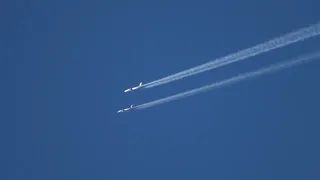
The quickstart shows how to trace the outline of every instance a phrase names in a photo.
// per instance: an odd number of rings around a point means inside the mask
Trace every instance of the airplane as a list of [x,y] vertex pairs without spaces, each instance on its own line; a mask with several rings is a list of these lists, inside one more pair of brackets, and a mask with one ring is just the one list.
[[132,104],[129,108],[122,109],[117,112],[119,113],[123,112],[128,111],[134,108]]
[[141,87],[142,86],[142,82],[140,82],[140,84],[138,86],[131,88],[126,89],[124,92],[134,91],[135,90]]

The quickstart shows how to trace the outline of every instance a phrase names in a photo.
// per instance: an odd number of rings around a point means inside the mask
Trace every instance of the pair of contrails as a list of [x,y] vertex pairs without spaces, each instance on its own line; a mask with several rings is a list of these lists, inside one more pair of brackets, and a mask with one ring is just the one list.
[[[214,69],[247,59],[269,51],[284,47],[288,45],[302,41],[316,36],[320,34],[320,22],[309,26],[292,32],[287,34],[249,48],[226,56],[198,66],[189,69],[142,85],[142,83],[135,87],[125,90],[125,92],[132,91],[136,90],[140,88],[149,88],[159,86],[191,76]],[[287,68],[317,59],[320,57],[320,52],[305,55],[286,62],[277,64],[251,72],[238,75],[228,79],[198,88],[167,97],[143,104],[136,106],[131,105],[130,107],[117,112],[122,112],[134,109],[142,109],[151,107],[157,105],[186,97],[210,90],[232,84],[255,77],[273,72]]]

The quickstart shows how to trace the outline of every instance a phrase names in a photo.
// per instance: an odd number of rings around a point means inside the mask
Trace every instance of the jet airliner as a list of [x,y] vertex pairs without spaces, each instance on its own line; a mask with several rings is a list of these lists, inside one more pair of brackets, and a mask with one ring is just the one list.
[[135,90],[141,87],[142,86],[142,82],[140,82],[140,84],[138,86],[131,88],[126,89],[124,92],[134,91]]
[[123,112],[128,111],[134,108],[132,104],[129,108],[122,109],[117,112],[119,113]]

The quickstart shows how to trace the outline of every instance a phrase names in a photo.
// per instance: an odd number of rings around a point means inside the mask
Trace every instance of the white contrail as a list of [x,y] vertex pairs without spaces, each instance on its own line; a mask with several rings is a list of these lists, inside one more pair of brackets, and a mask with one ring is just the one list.
[[320,34],[320,23],[318,23],[298,30],[287,34],[283,36],[273,39],[255,46],[226,56],[198,66],[166,77],[143,85],[143,87],[148,88],[154,87],[174,81],[203,72],[207,71],[236,62],[258,55],[262,53],[266,52],[286,46],[296,42],[302,41]]
[[181,93],[164,98],[147,103],[140,105],[136,106],[136,109],[143,109],[147,108],[164,103],[194,95],[200,93],[217,88],[219,88],[228,85],[234,84],[244,80],[248,80],[248,79],[260,76],[265,74],[270,73],[294,66],[306,62],[314,60],[318,58],[320,58],[320,51],[315,53],[303,56],[296,58],[293,60],[288,62],[280,63],[255,71],[241,74],[225,80],[208,85],[198,88]]

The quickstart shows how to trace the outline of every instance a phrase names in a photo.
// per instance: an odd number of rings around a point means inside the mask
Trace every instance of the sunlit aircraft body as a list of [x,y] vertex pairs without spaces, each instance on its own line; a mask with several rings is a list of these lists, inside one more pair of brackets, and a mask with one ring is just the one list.
[[124,92],[134,91],[135,90],[141,87],[142,86],[142,82],[140,82],[140,84],[138,86],[131,88],[126,89]]
[[132,104],[129,108],[122,109],[117,112],[119,113],[123,112],[128,111],[134,108]]

